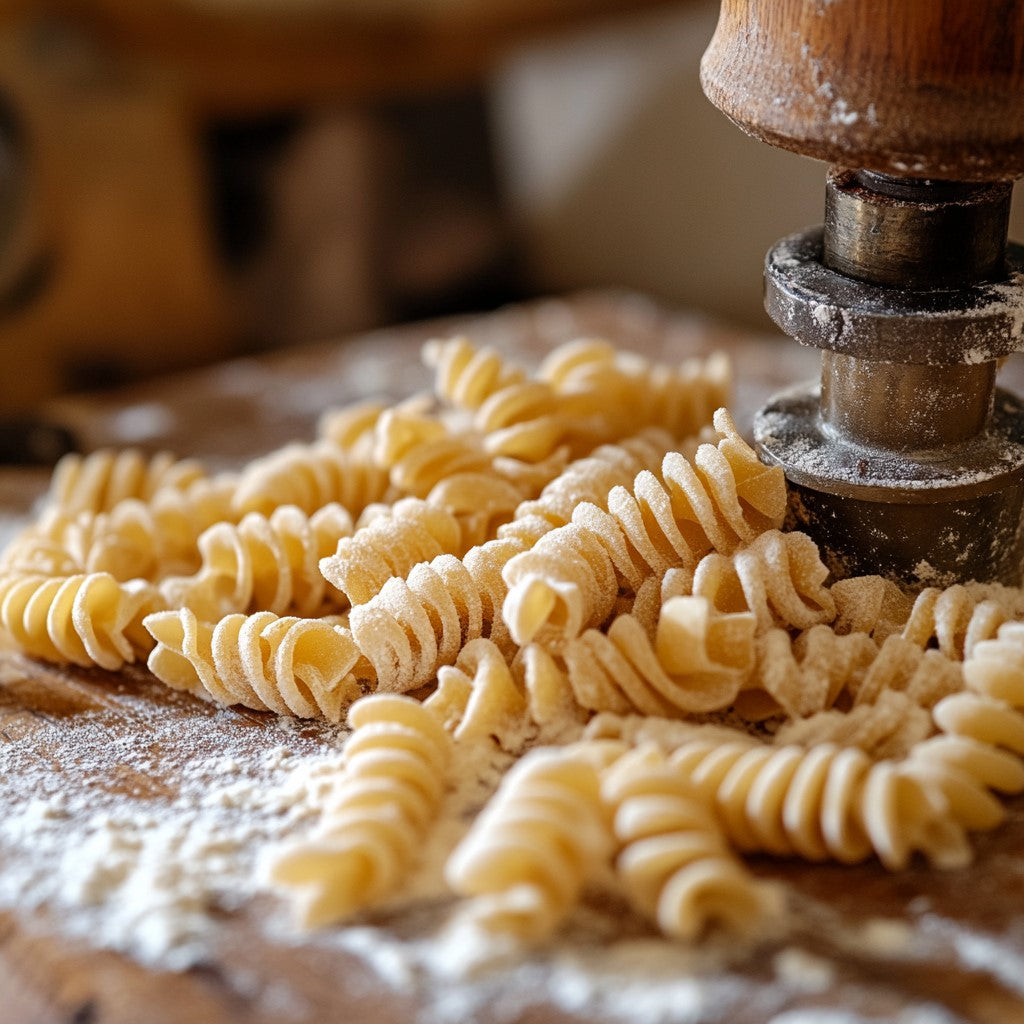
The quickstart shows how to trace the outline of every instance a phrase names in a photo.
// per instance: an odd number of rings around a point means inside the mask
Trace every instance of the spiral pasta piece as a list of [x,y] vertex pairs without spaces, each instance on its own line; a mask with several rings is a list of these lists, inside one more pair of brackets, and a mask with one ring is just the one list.
[[380,591],[391,577],[404,577],[419,563],[428,561],[441,554],[462,555],[463,539],[459,522],[452,514],[420,499],[408,498],[397,502],[350,536],[339,539],[335,551],[319,560],[319,572],[354,605],[364,604]]
[[368,446],[372,446],[374,430],[381,416],[389,407],[383,402],[370,400],[351,404],[341,408],[329,409],[320,415],[317,426],[317,437],[345,451],[360,451]]
[[721,925],[734,934],[749,935],[757,931],[766,917],[781,910],[777,889],[758,882],[732,853],[711,809],[685,776],[671,766],[658,748],[648,745],[626,753],[601,774],[601,794],[613,817],[613,831],[620,847],[615,869],[633,906],[655,922],[667,937],[693,942],[711,926]]
[[648,575],[663,576],[671,567],[695,567],[698,559],[712,549],[728,554],[765,531],[780,526],[787,501],[782,469],[764,467],[738,434],[728,413],[720,408],[714,421],[721,438],[718,445],[701,444],[692,463],[677,452],[670,452],[663,461],[663,483],[647,471],[637,475],[632,492],[616,487],[608,494],[607,511],[585,502],[575,508],[571,522],[540,539],[530,550],[511,560],[502,573],[509,588],[503,613],[511,634],[521,646],[535,639],[546,628],[551,643],[599,625],[608,615],[619,591],[627,587],[634,595]]
[[370,695],[353,703],[347,718],[353,730],[344,747],[342,769],[328,792],[321,820],[310,836],[287,845],[273,858],[268,876],[275,885],[290,892],[301,925],[315,927],[337,922],[389,895],[406,877],[440,809],[452,751],[452,740],[431,712],[416,700],[396,695]]
[[915,851],[923,852],[938,867],[961,867],[970,860],[970,849],[963,828],[950,816],[943,792],[902,761],[874,761],[860,749],[819,743],[809,747],[773,747],[742,739],[730,744],[700,741],[685,744],[670,755],[669,762],[689,776],[696,789],[712,801],[727,837],[740,851],[758,851],[784,856],[798,855],[812,861],[832,859],[848,864],[863,861],[874,853],[888,870],[904,869]]
[[469,473],[491,473],[492,459],[483,449],[477,435],[472,432],[454,432],[435,416],[392,408],[384,413],[376,424],[374,446],[374,458],[377,465],[387,472],[391,484],[401,493],[423,498],[441,481],[456,474]]
[[320,560],[336,549],[340,538],[353,533],[351,515],[340,505],[330,503],[309,516],[295,506],[280,506],[268,517],[255,513],[246,514],[237,525],[221,521],[204,532],[197,542],[203,565],[193,577],[166,580],[161,589],[171,605],[188,606],[200,618],[213,621],[228,614],[268,611],[278,614],[290,613],[308,617],[341,605],[340,595],[320,573]]
[[457,741],[493,738],[505,749],[513,749],[520,744],[529,725],[526,700],[517,686],[501,651],[492,641],[482,637],[469,641],[462,649],[454,665],[441,667],[437,674],[437,690],[423,703],[444,725]]
[[750,611],[756,617],[758,634],[779,627],[807,630],[816,625],[831,622],[835,615],[835,603],[825,583],[829,571],[821,560],[817,545],[805,533],[768,530],[728,556],[713,552],[701,559],[694,571],[692,590],[695,595],[707,597],[721,612]]
[[321,440],[309,444],[293,443],[249,463],[239,478],[233,504],[234,510],[238,516],[254,511],[269,516],[277,506],[295,505],[308,515],[330,503],[339,503],[355,517],[369,504],[386,499],[391,491],[387,472],[375,463],[369,453],[341,448],[327,441]]
[[827,626],[817,625],[793,638],[785,629],[772,629],[756,638],[756,666],[737,702],[737,710],[749,720],[759,720],[782,711],[791,717],[802,718],[831,708],[844,690],[856,689],[867,672],[879,657],[879,648],[864,632],[838,636]]
[[0,625],[5,635],[27,654],[47,661],[116,670],[147,652],[152,644],[141,624],[144,616],[161,605],[153,586],[140,579],[121,584],[108,573],[88,573],[59,577],[14,573],[0,574]]
[[1024,613],[1020,592],[997,585],[983,585],[974,583],[966,586],[957,584],[944,589],[928,588],[917,595],[902,632],[903,637],[923,648],[936,641],[940,652],[950,659],[961,661],[970,656],[977,643],[994,638],[1003,622]]
[[477,348],[464,336],[444,340],[436,339],[427,342],[421,351],[424,363],[435,370],[434,392],[437,397],[457,409],[475,411],[493,394],[522,381],[525,375],[522,371],[509,365],[499,353],[490,347]]
[[363,692],[357,678],[367,675],[349,632],[325,619],[283,618],[267,612],[228,615],[215,624],[200,621],[188,608],[148,615],[143,624],[156,642],[147,662],[151,672],[169,686],[220,704],[242,706],[302,717],[323,717],[336,722],[350,703]]
[[930,708],[944,696],[960,691],[965,683],[961,664],[946,657],[937,650],[922,650],[919,646],[900,636],[890,635],[880,647],[878,654],[862,675],[853,674],[846,688],[856,704],[875,703],[885,690],[901,690],[921,706]]
[[[596,744],[580,744],[580,748],[593,747],[593,756],[578,747],[534,749],[516,763],[448,861],[444,873],[451,888],[460,895],[473,897],[468,914],[480,927],[528,942],[540,941],[552,933],[576,904],[586,879],[609,858],[614,845],[600,796],[599,764],[592,760],[606,755]],[[622,751],[617,746],[606,754],[611,757]]]
[[608,408],[626,410],[648,422],[659,424],[677,436],[689,436],[709,422],[715,410],[731,401],[732,376],[730,360],[720,352],[705,358],[690,358],[675,364],[654,363],[635,353],[621,351],[606,342],[585,340],[562,346],[546,358],[537,375],[561,392],[588,391],[602,395],[602,404]]
[[206,475],[200,464],[192,459],[180,460],[167,451],[148,457],[137,449],[116,450],[102,449],[83,456],[75,453],[63,456],[56,465],[44,503],[49,508],[55,508],[68,515],[84,512],[100,513],[110,510],[121,501],[131,498],[147,501],[162,489],[184,490]]
[[230,516],[230,501],[236,479],[228,473],[209,478],[200,477],[181,490],[165,486],[148,499],[124,498],[106,512],[80,511],[71,513],[52,508],[43,514],[38,522],[22,532],[6,549],[0,562],[5,569],[50,575],[71,575],[83,572],[108,572],[120,581],[138,578],[156,581],[170,574],[194,572],[199,563],[196,543],[201,532],[214,523]]
[[909,761],[941,787],[957,820],[970,829],[992,829],[1005,818],[1005,809],[988,791],[1011,794],[1024,791],[1024,629],[1019,623],[1009,623],[1001,627],[996,638],[976,643],[964,664],[965,692],[950,695],[937,702],[931,712],[940,733],[913,748]]
[[378,691],[405,692],[432,681],[441,665],[453,664],[459,652],[468,641],[484,635],[484,609],[480,586],[464,562],[451,555],[441,555],[429,562],[416,565],[407,577],[391,577],[370,601],[354,607],[349,617],[349,624],[355,644],[372,668],[372,677]]
[[531,693],[546,693],[546,703],[565,702],[554,693],[569,690],[576,705],[589,711],[632,712],[669,717],[720,710],[733,704],[753,666],[753,618],[750,614],[717,615],[702,598],[675,597],[663,607],[653,642],[634,615],[617,616],[606,632],[591,629],[563,645],[558,660],[531,655],[526,684]]
[[838,581],[831,586],[831,595],[836,605],[836,615],[833,626],[836,632],[843,635],[851,633],[866,633],[881,645],[890,635],[898,634],[903,630],[914,603],[895,583],[876,575],[867,575]]

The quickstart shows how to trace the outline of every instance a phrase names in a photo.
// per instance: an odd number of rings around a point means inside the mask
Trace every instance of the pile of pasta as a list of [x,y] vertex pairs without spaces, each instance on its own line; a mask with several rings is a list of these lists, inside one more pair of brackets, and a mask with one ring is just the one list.
[[516,941],[538,942],[555,933],[589,886],[610,887],[672,938],[695,941],[713,927],[754,936],[783,909],[778,889],[754,876],[742,858],[753,853],[853,864],[874,857],[894,872],[921,854],[938,867],[961,866],[971,858],[970,832],[995,828],[1006,813],[999,796],[1024,790],[1024,592],[994,585],[959,585],[911,595],[878,576],[833,581],[810,537],[782,529],[788,497],[782,470],[762,465],[727,413],[731,368],[720,354],[668,367],[591,339],[558,347],[530,374],[493,351],[457,337],[425,346],[434,388],[400,403],[365,402],[323,414],[313,443],[292,443],[229,474],[209,475],[196,461],[110,450],[63,459],[36,521],[11,542],[0,563],[0,624],[8,639],[33,658],[113,670],[141,658],[164,684],[217,703],[349,723],[340,767],[326,788],[320,822],[274,855],[269,876],[308,926],[336,922],[398,894],[451,794],[452,768],[481,745],[503,751],[512,767],[448,858],[445,875],[465,921]]

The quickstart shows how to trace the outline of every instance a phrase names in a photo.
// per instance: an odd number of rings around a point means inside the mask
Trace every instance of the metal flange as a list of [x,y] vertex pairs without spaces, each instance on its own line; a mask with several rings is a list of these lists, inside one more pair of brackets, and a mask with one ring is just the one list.
[[766,310],[782,331],[804,344],[868,360],[883,360],[904,364],[977,364],[996,360],[1024,346],[1024,246],[1012,244],[1007,248],[1005,280],[996,283],[984,282],[961,288],[925,291],[894,288],[865,282],[831,270],[823,261],[823,227],[818,227],[781,239],[767,254],[764,273]]

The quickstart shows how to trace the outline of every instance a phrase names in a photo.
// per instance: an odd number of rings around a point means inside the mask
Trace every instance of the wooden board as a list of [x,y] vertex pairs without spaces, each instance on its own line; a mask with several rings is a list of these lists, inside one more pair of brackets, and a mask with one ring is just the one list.
[[[977,863],[967,869],[942,873],[919,866],[895,876],[872,864],[849,868],[757,860],[757,872],[787,882],[799,923],[794,931],[722,966],[679,954],[679,977],[699,980],[703,1003],[665,1003],[661,1019],[760,1024],[801,1008],[841,1008],[857,1013],[841,1020],[893,1020],[912,1010],[916,1021],[969,1020],[995,1024],[1024,1018],[1024,802],[1016,801],[1004,828],[977,841]],[[627,346],[673,358],[708,344],[733,350],[745,382],[736,405],[744,416],[770,389],[813,371],[814,356],[782,341],[744,338],[688,318],[672,318],[636,296],[591,295],[521,307],[466,322],[403,329],[211,370],[113,396],[67,400],[54,407],[93,445],[138,440],[227,463],[311,433],[320,407],[383,388],[398,397],[427,381],[413,354],[424,337],[462,327],[478,340],[520,350],[528,361],[558,341],[582,334],[604,334]],[[0,913],[0,1019],[35,1024],[125,1024],[195,1020],[210,1024],[305,1024],[324,1020],[399,1021],[445,1020],[436,980],[415,976],[403,988],[329,937],[300,941],[264,927],[279,910],[269,896],[256,894],[236,906],[210,906],[214,940],[209,956],[183,972],[154,971],[119,953],[94,947],[71,911],[25,906]],[[25,802],[60,790],[78,815],[120,794],[157,811],[171,804],[189,767],[226,749],[245,749],[256,759],[281,747],[283,730],[274,716],[218,708],[167,690],[138,668],[116,673],[50,668],[7,651],[0,656],[0,819],[24,812]],[[485,980],[450,981],[449,998],[474,985],[483,999],[465,1002],[465,1020],[557,1022],[623,1019],[620,1005],[547,999],[542,981],[571,947],[572,936],[526,959],[531,973],[509,964]],[[430,907],[409,916],[389,909],[360,920],[366,926],[412,938],[432,921]],[[10,513],[22,513],[43,479],[3,471],[0,488]],[[322,749],[335,732],[312,722],[287,732],[287,744],[297,757]],[[641,949],[651,932],[623,911],[620,931]],[[19,864],[0,839],[0,888]]]

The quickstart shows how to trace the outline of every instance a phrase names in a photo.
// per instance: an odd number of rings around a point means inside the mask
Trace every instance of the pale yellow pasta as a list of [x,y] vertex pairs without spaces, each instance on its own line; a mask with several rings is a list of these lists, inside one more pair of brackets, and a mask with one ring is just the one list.
[[168,685],[223,705],[238,705],[302,717],[322,717],[338,722],[348,705],[363,692],[357,680],[367,674],[360,666],[359,653],[348,631],[328,620],[277,616],[270,612],[228,615],[216,623],[201,622],[188,608],[148,615],[143,623],[156,642],[147,662],[152,673]]
[[856,690],[867,672],[879,657],[879,648],[864,632],[838,636],[828,626],[818,625],[794,637],[784,629],[772,629],[756,638],[756,666],[737,702],[737,709],[746,719],[757,720],[782,712],[791,717],[800,718],[831,708],[844,690]]
[[317,437],[345,451],[361,450],[368,446],[372,445],[374,432],[377,422],[388,407],[384,402],[369,400],[325,411],[319,418],[317,426]]
[[672,364],[653,363],[638,354],[619,350],[605,342],[584,340],[561,347],[544,360],[538,375],[561,392],[585,391],[600,394],[604,407],[647,422],[659,424],[677,436],[690,435],[709,422],[714,411],[731,400],[732,378],[730,360],[722,354],[714,354],[705,359],[691,358]]
[[[564,703],[564,698],[555,698],[558,686],[570,692],[577,705],[589,711],[639,712],[667,717],[719,710],[732,704],[753,667],[753,618],[749,614],[715,615],[704,599],[679,597],[664,605],[653,642],[636,618],[627,614],[617,617],[605,632],[590,630],[567,642],[558,653],[558,661],[533,655],[527,666],[526,686],[531,693],[547,693],[546,702]],[[531,674],[540,672],[540,679],[531,678]]]
[[319,572],[354,605],[364,604],[380,591],[389,578],[406,576],[414,566],[442,554],[461,555],[465,550],[460,524],[453,514],[420,499],[407,497],[386,508],[350,536],[338,539],[335,551],[319,560]]
[[290,613],[306,617],[325,613],[342,605],[341,594],[320,574],[320,559],[337,548],[339,539],[352,533],[353,525],[350,514],[341,505],[329,504],[308,515],[295,506],[281,505],[268,517],[250,512],[237,523],[219,522],[201,534],[197,544],[202,560],[201,568],[192,577],[167,579],[160,587],[170,605],[189,607],[199,618],[214,621],[228,614],[268,611],[278,614]]
[[822,710],[804,718],[792,717],[773,736],[773,744],[780,746],[794,745],[809,746],[820,743],[832,743],[842,746],[856,746],[875,759],[903,758],[934,732],[931,713],[901,691],[885,690],[874,704],[862,704],[847,710]]
[[269,516],[279,505],[295,505],[308,515],[328,504],[339,503],[355,517],[369,504],[387,499],[390,495],[390,484],[387,471],[376,464],[369,452],[344,449],[321,439],[311,444],[293,443],[249,463],[240,475],[232,506],[238,516],[253,511]]
[[437,689],[423,703],[444,725],[457,741],[493,738],[506,749],[512,749],[521,744],[529,724],[527,702],[515,681],[502,653],[492,641],[481,637],[470,641],[463,647],[454,665],[441,667],[437,674]]
[[601,795],[613,818],[613,829],[619,848],[614,866],[633,907],[655,922],[666,936],[691,942],[701,937],[709,928],[718,926],[741,936],[758,932],[767,917],[782,910],[778,890],[756,880],[731,851],[711,808],[680,770],[672,767],[657,746],[647,745],[624,754],[601,774]]
[[901,632],[911,612],[913,602],[896,584],[877,575],[870,575],[839,580],[831,586],[831,594],[836,606],[835,631],[840,634],[857,633],[867,633],[879,644],[883,643],[890,635]]
[[342,769],[326,796],[322,817],[311,835],[287,845],[276,854],[270,866],[270,881],[290,894],[300,924],[311,928],[337,922],[385,898],[401,885],[416,860],[441,805],[451,754],[451,739],[431,712],[413,699],[396,695],[372,695],[354,702],[347,717],[353,731],[345,744]]
[[964,866],[971,857],[964,829],[951,817],[943,791],[909,768],[907,761],[874,761],[859,748],[823,744],[776,747],[741,740],[730,744],[694,741],[673,752],[669,762],[688,775],[699,792],[712,801],[727,837],[740,851],[802,857],[814,861],[829,859],[855,864],[875,854],[888,870],[905,869],[915,851],[924,853],[934,865],[947,868]]
[[86,573],[63,577],[55,577],[9,572],[0,575],[0,625],[5,635],[27,654],[49,661],[115,670],[145,654],[153,644],[141,625],[144,616],[160,606],[159,596],[152,585],[142,580],[121,583],[108,573]]
[[429,562],[416,565],[406,577],[391,577],[371,600],[352,608],[348,621],[355,644],[372,669],[372,680],[379,691],[405,692],[432,681],[441,665],[454,663],[459,652],[469,640],[485,635],[484,605],[479,584],[465,563],[452,555],[441,555]]
[[917,645],[899,636],[891,635],[882,644],[876,657],[861,677],[853,676],[846,687],[856,704],[875,703],[881,693],[887,690],[902,690],[921,706],[930,707],[944,696],[963,689],[963,673],[961,664],[946,657],[937,650],[923,650]]
[[536,638],[551,643],[599,625],[608,616],[622,587],[635,593],[649,575],[662,576],[672,567],[694,567],[699,558],[712,549],[728,554],[767,530],[780,526],[787,494],[781,468],[765,468],[739,436],[726,410],[716,412],[715,424],[721,438],[717,446],[702,443],[691,462],[677,452],[669,452],[662,465],[663,484],[652,473],[640,472],[631,492],[617,486],[609,493],[606,511],[585,501],[576,507],[570,523],[547,534],[527,552],[512,559],[502,572],[509,589],[503,613],[513,639],[523,645]]
[[956,819],[969,829],[989,829],[1002,822],[1006,810],[987,792],[1016,793],[1024,790],[1024,673],[1024,626],[1016,622],[1002,626],[997,638],[976,643],[963,667],[967,691],[945,697],[933,706],[932,715],[940,734],[915,747],[908,760],[919,770],[935,780],[946,795]]
[[435,371],[434,390],[437,397],[457,409],[476,411],[492,394],[522,381],[525,376],[522,370],[509,365],[499,353],[491,348],[477,348],[464,337],[460,336],[451,339],[427,341],[422,350],[423,361]]
[[388,474],[389,481],[399,493],[425,498],[438,483],[448,477],[463,473],[491,473],[492,458],[482,447],[478,436],[474,431],[452,431],[437,416],[391,408],[381,416],[375,427],[373,456],[377,465]]
[[108,511],[121,501],[131,498],[149,500],[161,489],[184,490],[206,475],[200,464],[192,459],[180,460],[170,453],[162,452],[149,456],[136,449],[119,450],[103,449],[84,455],[73,453],[64,456],[56,465],[48,492],[44,500],[47,507],[55,508],[68,515],[84,511],[96,513]]
[[923,648],[935,640],[941,653],[952,659],[961,660],[970,656],[976,643],[994,638],[1003,621],[1024,614],[1021,592],[997,585],[981,585],[976,583],[965,586],[957,584],[944,589],[928,588],[917,595],[901,635]]
[[525,942],[543,941],[555,930],[576,904],[585,882],[602,868],[613,850],[613,841],[600,796],[599,772],[602,758],[618,755],[622,747],[594,743],[591,751],[575,747],[534,749],[515,764],[446,864],[445,877],[455,893],[473,898],[466,912],[483,929],[506,934]]
[[835,603],[825,583],[830,572],[821,560],[817,545],[804,533],[769,530],[727,556],[713,552],[702,558],[693,572],[692,594],[705,597],[721,612],[750,611],[755,617],[759,634],[777,626],[805,631],[815,625],[831,622],[835,615]]
[[200,477],[184,488],[163,487],[148,499],[125,498],[105,512],[82,511],[67,513],[53,507],[19,535],[4,552],[2,566],[7,569],[51,575],[69,575],[82,572],[108,572],[122,582],[136,577],[155,581],[172,574],[193,572],[199,564],[197,541],[203,530],[220,520],[230,518],[230,503],[235,484],[234,476],[225,474],[210,478]]
[[458,524],[460,543],[458,553],[496,538],[501,527],[509,522],[531,492],[531,489],[490,473],[456,473],[441,480],[431,489],[425,500],[428,504],[451,514]]

